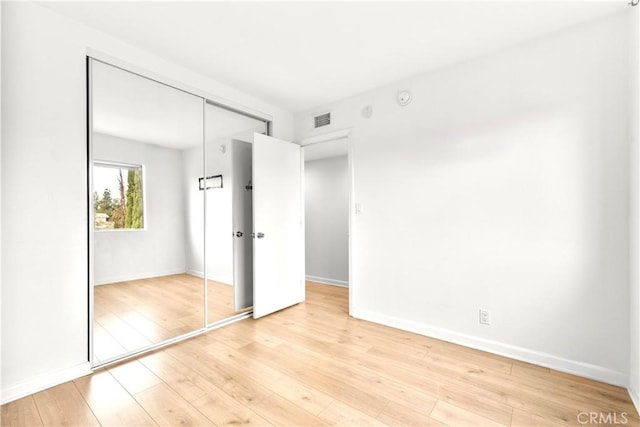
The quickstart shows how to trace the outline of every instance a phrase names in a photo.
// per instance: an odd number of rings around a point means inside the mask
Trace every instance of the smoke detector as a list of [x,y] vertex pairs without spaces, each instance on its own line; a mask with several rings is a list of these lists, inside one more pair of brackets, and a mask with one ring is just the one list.
[[411,94],[408,90],[404,90],[397,93],[397,101],[400,106],[404,106],[408,105],[411,101]]

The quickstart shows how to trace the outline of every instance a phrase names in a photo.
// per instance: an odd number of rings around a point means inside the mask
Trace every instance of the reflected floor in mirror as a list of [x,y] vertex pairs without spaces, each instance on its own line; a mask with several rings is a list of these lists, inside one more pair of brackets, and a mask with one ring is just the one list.
[[[103,285],[94,287],[94,362],[99,362],[202,328],[204,316],[202,302],[204,295],[202,278],[186,274],[172,275]],[[210,321],[220,320],[236,314],[233,309],[233,286],[209,280],[208,289],[208,308]]]

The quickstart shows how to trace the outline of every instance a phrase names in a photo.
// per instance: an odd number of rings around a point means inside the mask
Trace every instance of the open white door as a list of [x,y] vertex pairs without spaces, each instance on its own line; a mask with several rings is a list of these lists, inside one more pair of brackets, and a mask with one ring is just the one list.
[[253,262],[252,215],[252,193],[251,189],[252,171],[252,147],[251,143],[235,139],[231,141],[232,185],[233,226],[234,240],[233,248],[234,254],[233,259],[234,281],[233,285],[234,295],[234,311],[240,311],[253,305]]
[[255,235],[253,247],[254,254],[253,261],[254,284],[253,289],[253,317],[258,318],[298,303],[304,301],[303,261],[304,247],[302,224],[302,170],[301,149],[299,145],[254,133],[252,166],[253,170],[253,230]]

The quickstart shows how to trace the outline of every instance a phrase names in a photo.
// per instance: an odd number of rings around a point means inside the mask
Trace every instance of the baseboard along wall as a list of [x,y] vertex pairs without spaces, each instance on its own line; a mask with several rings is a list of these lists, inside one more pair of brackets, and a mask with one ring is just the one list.
[[0,405],[2,405],[27,396],[38,392],[92,373],[91,365],[87,362],[59,371],[45,374],[31,379],[21,383],[2,390]]
[[[628,388],[628,378],[626,374],[603,367],[582,362],[567,359],[550,354],[476,337],[445,329],[426,325],[421,323],[360,309],[355,309],[352,315],[357,318],[441,340],[510,358],[545,367],[559,371],[622,387]],[[637,395],[632,397],[637,406]]]
[[337,286],[346,287],[349,285],[348,281],[333,279],[322,277],[317,276],[307,275],[305,280],[318,283]]

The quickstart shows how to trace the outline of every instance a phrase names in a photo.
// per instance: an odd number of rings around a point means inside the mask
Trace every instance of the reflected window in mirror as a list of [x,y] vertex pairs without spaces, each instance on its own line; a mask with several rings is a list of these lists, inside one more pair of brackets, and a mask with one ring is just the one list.
[[95,161],[93,167],[93,180],[94,230],[144,230],[145,226],[144,204],[143,165],[138,165]]

